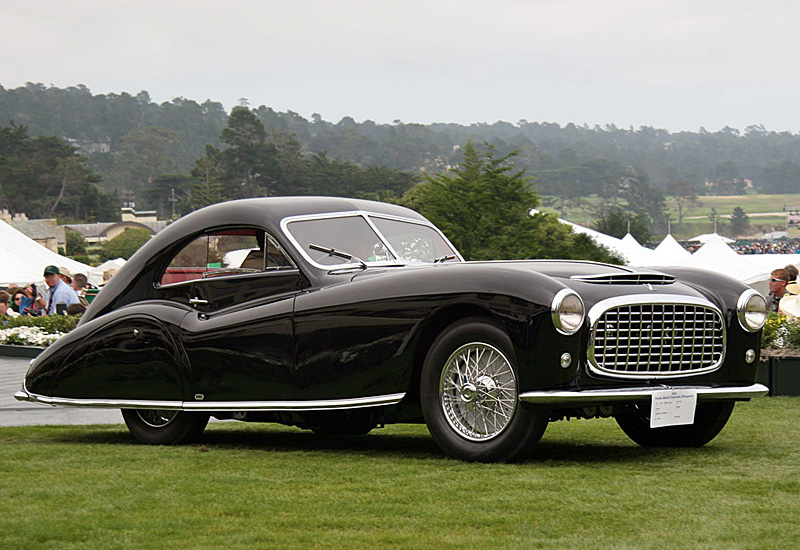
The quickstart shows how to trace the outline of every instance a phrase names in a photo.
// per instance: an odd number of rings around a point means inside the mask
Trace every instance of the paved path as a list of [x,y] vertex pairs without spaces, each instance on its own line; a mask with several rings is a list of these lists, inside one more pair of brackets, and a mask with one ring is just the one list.
[[29,359],[5,357],[0,356],[0,426],[49,425],[90,424],[118,424],[123,422],[120,412],[115,409],[98,409],[67,407],[57,407],[18,401],[13,396],[15,392],[21,389],[23,379],[29,364]]

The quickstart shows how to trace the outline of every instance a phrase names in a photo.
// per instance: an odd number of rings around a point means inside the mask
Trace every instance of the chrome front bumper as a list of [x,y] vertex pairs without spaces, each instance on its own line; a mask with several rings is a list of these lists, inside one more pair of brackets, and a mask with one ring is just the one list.
[[566,390],[537,391],[525,392],[520,395],[520,400],[527,403],[538,405],[562,405],[567,406],[586,405],[632,401],[641,401],[650,399],[653,393],[671,389],[690,390],[695,390],[699,400],[744,400],[767,395],[769,390],[766,386],[757,383],[752,385],[740,387],[678,386],[665,385],[630,388],[574,391]]

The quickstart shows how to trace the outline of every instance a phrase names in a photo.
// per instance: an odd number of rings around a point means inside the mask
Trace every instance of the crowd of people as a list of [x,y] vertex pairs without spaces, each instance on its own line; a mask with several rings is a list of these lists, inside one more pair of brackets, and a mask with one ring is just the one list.
[[[97,292],[98,288],[90,283],[86,274],[80,273],[73,274],[68,268],[51,265],[45,268],[43,273],[44,283],[30,283],[26,285],[10,284],[7,289],[0,290],[0,317],[5,316],[16,317],[21,315],[34,316],[61,315],[76,315],[84,312],[89,303],[88,295]],[[103,272],[103,285],[112,277],[116,270]]]
[[800,254],[800,241],[794,240],[785,240],[781,241],[755,241],[747,243],[737,244],[731,246],[737,253],[745,255],[758,254]]

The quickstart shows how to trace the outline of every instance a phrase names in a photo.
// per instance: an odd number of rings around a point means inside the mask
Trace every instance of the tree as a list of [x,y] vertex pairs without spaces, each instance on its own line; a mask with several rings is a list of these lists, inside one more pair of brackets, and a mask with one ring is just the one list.
[[175,170],[175,164],[170,155],[170,150],[178,141],[177,133],[158,126],[151,126],[145,128],[137,129],[120,139],[118,149],[114,154],[115,177],[113,182],[118,190],[128,189],[137,192],[151,183],[155,177]]
[[76,231],[68,229],[65,230],[66,252],[69,256],[82,255],[86,255],[87,242],[84,236]]
[[152,237],[151,233],[145,229],[131,228],[133,229],[126,229],[123,233],[104,243],[99,254],[101,261],[105,261],[118,258],[128,259],[144,244]]
[[239,184],[241,197],[266,196],[271,195],[271,187],[278,178],[279,172],[276,147],[267,140],[267,135],[263,124],[252,111],[245,107],[235,107],[230,115],[227,126],[220,134],[221,141],[228,146],[217,156],[218,168],[223,180],[230,184]]
[[618,207],[612,207],[601,212],[597,220],[594,224],[594,229],[602,233],[618,238],[622,238],[629,232],[639,243],[645,243],[650,241],[652,237],[647,224],[640,215],[625,211]]
[[702,205],[697,196],[695,188],[691,183],[684,181],[679,181],[672,184],[671,188],[678,210],[678,225],[682,227],[682,222],[684,217],[691,209],[696,208]]
[[538,195],[530,189],[530,180],[523,171],[515,171],[511,160],[516,153],[496,157],[494,148],[485,144],[481,152],[469,141],[463,149],[463,162],[449,173],[425,176],[425,181],[417,185],[404,195],[402,201],[405,205],[418,210],[440,228],[468,260],[547,258],[557,257],[620,261],[605,249],[573,234],[569,227],[561,223],[553,215],[539,214],[531,215],[531,211],[539,204]]
[[91,171],[84,157],[76,153],[76,148],[63,139],[55,136],[29,137],[26,127],[13,125],[9,128],[0,128],[0,205],[14,213],[25,213],[31,218],[59,216],[85,221],[107,215],[109,198],[96,185],[100,178]]
[[733,211],[730,221],[730,227],[729,231],[732,236],[735,237],[746,234],[749,229],[749,218],[741,207],[736,206]]

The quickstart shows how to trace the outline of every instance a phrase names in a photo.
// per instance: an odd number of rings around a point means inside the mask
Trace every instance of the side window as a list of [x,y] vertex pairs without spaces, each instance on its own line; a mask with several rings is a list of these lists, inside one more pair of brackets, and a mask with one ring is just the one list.
[[160,279],[160,284],[165,285],[204,278],[233,275],[243,273],[252,273],[288,267],[292,268],[293,264],[273,238],[261,230],[253,228],[232,228],[201,234],[182,248],[172,259]]

